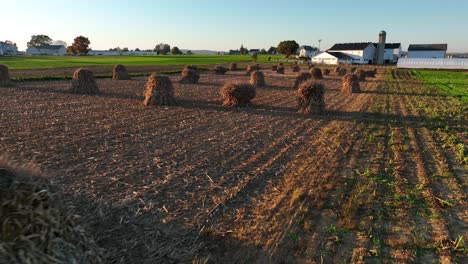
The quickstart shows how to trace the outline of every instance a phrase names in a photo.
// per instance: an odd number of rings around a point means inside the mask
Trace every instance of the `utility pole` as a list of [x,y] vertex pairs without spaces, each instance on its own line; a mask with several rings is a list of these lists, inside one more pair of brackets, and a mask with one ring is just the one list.
[[320,52],[320,47],[322,40],[323,39],[319,39],[318,41],[319,45],[318,44],[319,48],[318,46],[318,52]]

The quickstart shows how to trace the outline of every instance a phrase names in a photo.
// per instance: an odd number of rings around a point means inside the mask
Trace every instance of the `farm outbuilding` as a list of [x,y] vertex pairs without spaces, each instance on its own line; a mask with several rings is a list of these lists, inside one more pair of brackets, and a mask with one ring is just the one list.
[[340,52],[334,52],[326,51],[328,52],[323,52],[317,55],[312,58],[312,62],[316,64],[327,64],[331,65],[344,64],[352,64],[354,60],[354,58],[344,53]]
[[27,54],[32,55],[45,55],[58,56],[62,56],[66,54],[67,52],[65,46],[61,45],[44,45],[42,46],[37,46],[29,47],[26,51]]
[[311,46],[306,45],[299,47],[299,56],[302,57],[307,58],[311,58],[317,54],[317,49]]
[[17,45],[9,41],[4,41],[6,42],[0,41],[0,56],[5,55],[14,55],[18,53]]
[[448,44],[411,44],[408,49],[408,53],[407,58],[445,58],[446,56],[447,48]]

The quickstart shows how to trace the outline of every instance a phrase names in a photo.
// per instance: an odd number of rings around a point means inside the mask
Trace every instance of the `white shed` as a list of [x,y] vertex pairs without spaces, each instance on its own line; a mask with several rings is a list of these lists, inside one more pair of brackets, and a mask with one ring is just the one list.
[[326,51],[328,52],[323,52],[317,55],[312,58],[312,63],[317,64],[327,64],[331,65],[344,64],[352,64],[354,60],[354,58],[345,54],[341,52],[334,52]]
[[447,50],[447,44],[411,44],[408,49],[408,53],[407,58],[445,58]]
[[27,54],[32,55],[45,55],[58,56],[62,56],[66,54],[67,52],[65,46],[61,45],[45,45],[43,46],[39,46],[29,47],[26,51]]

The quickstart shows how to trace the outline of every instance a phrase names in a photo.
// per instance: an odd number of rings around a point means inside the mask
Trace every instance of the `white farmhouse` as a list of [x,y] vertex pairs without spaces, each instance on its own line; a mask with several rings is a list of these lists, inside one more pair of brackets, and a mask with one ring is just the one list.
[[344,53],[340,52],[332,52],[328,51],[326,52],[322,52],[312,58],[312,63],[317,64],[327,64],[331,65],[344,64],[352,64],[354,60],[354,58]]
[[447,50],[447,44],[411,44],[408,49],[408,53],[407,58],[445,58]]
[[57,56],[61,56],[65,55],[67,51],[64,45],[44,45],[43,46],[39,46],[29,47],[26,51],[27,54],[32,55],[44,55]]
[[0,55],[14,55],[18,53],[18,51],[17,46],[13,43],[8,41],[4,42],[0,41]]
[[311,58],[317,54],[317,49],[310,46],[304,45],[299,48],[299,57]]

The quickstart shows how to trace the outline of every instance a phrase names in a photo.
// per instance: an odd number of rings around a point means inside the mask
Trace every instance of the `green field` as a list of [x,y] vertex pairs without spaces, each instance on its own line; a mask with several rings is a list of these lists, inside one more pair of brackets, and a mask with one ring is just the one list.
[[[89,66],[106,66],[118,64],[123,64],[129,66],[164,65],[184,65],[188,64],[203,65],[207,65],[237,62],[252,62],[251,56],[243,55],[192,55],[188,56],[180,55],[166,55],[164,56],[78,56],[26,56],[0,57],[0,64],[4,64],[11,69],[38,69],[59,68]],[[257,58],[259,63],[263,63],[268,62],[268,58],[277,59],[282,57],[278,56],[261,55]]]
[[468,102],[468,71],[445,71],[423,70],[414,70],[413,73],[416,76],[421,80],[436,87],[440,89],[445,93],[451,96],[459,98],[464,102]]

